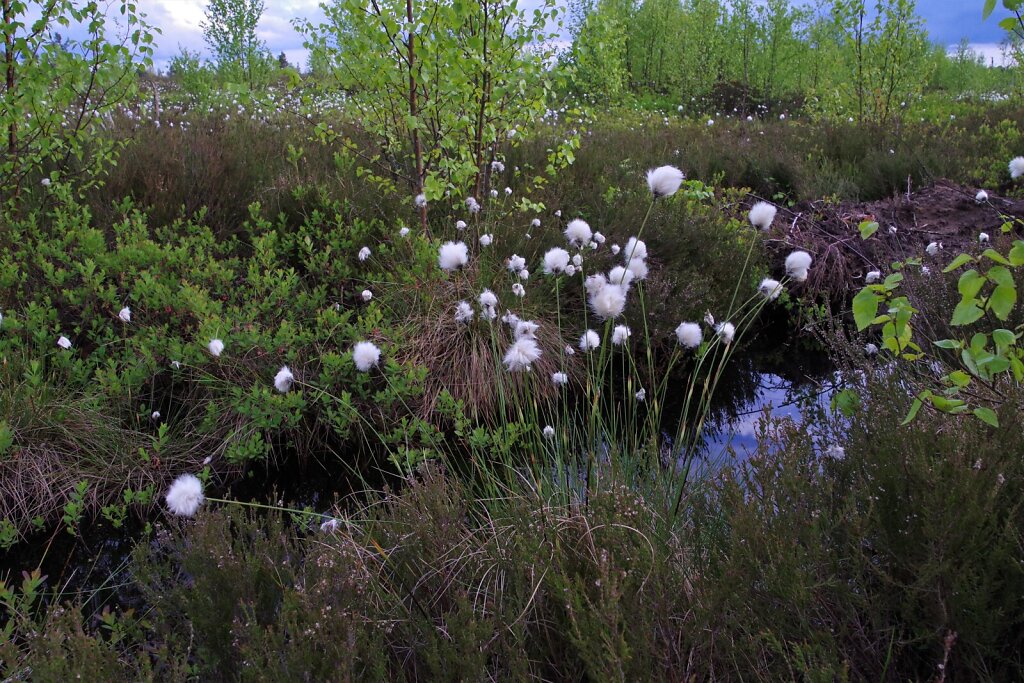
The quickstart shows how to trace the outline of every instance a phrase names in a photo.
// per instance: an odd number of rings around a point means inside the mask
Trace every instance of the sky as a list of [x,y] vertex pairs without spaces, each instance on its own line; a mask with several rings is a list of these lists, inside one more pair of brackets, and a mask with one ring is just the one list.
[[[997,24],[999,17],[994,15],[984,22],[981,17],[982,0],[917,0],[918,13],[924,18],[927,31],[934,42],[954,46],[965,38],[981,53],[998,59],[1001,53],[998,46],[1002,33]],[[206,0],[138,0],[139,9],[147,13],[149,22],[163,30],[157,38],[156,63],[160,69],[183,47],[206,55],[207,51],[199,25],[203,18]],[[259,36],[275,55],[285,52],[291,63],[305,66],[307,52],[302,46],[302,39],[294,30],[291,23],[294,18],[308,19],[317,22],[324,16],[317,0],[265,0],[266,9],[258,30]],[[539,4],[538,0],[520,0],[521,7],[530,8]]]

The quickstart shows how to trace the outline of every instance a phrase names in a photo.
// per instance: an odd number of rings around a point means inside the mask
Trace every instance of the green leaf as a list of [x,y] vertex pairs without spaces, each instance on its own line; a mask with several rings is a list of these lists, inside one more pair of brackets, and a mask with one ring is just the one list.
[[983,7],[983,20],[988,18],[995,8],[996,0],[985,0],[985,3]]
[[943,269],[942,273],[948,273],[974,260],[973,257],[965,253],[961,253],[948,265]]
[[849,418],[854,415],[861,405],[861,399],[858,393],[852,389],[846,389],[833,395],[830,403],[833,411],[837,410],[844,416]]
[[972,269],[963,273],[958,280],[958,290],[963,298],[967,299],[975,297],[984,285],[987,280],[976,270]]
[[906,425],[914,420],[923,404],[923,400],[927,399],[931,394],[931,390],[925,390],[915,398],[910,409],[901,424],[902,425]]
[[987,248],[981,255],[988,258],[991,260],[1004,265],[1010,265],[1010,261],[1006,259],[1003,255],[991,248]]
[[1012,331],[1001,328],[993,331],[992,333],[992,337],[998,349],[1004,349],[1014,345],[1016,342],[1016,336]]
[[1018,20],[1014,17],[1006,17],[1000,21],[998,25],[1005,30],[1010,31],[1014,31],[1018,25]]
[[956,370],[948,375],[947,377],[951,383],[958,387],[962,388],[967,386],[970,384],[971,378],[969,374],[961,370]]
[[978,407],[973,410],[972,413],[981,420],[993,427],[998,428],[999,425],[997,416],[993,410],[983,407]]
[[1014,242],[1014,244],[1009,253],[1009,260],[1012,266],[1017,266],[1024,265],[1024,241],[1018,240]]
[[1016,288],[1011,285],[1000,284],[995,289],[989,299],[988,304],[999,320],[1006,320],[1015,305],[1017,298]]
[[866,240],[872,236],[879,228],[879,224],[874,221],[862,221],[859,225],[860,236],[862,240]]
[[963,343],[957,340],[947,339],[935,341],[932,344],[940,348],[947,349],[960,349]]
[[983,316],[984,312],[981,308],[977,306],[977,301],[974,298],[962,300],[955,308],[951,321],[951,325],[956,326],[966,325],[975,322]]
[[862,331],[868,327],[876,317],[881,298],[869,289],[864,287],[855,297],[852,302],[852,309],[857,327],[858,331]]

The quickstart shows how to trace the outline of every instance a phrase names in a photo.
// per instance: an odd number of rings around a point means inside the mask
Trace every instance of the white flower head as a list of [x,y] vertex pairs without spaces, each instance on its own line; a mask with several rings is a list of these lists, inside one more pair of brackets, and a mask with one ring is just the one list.
[[867,343],[864,348],[864,351],[866,355],[872,356],[877,354],[879,350],[877,346],[873,343]]
[[400,238],[401,237],[405,237],[409,234],[410,230],[408,227],[402,227],[399,231]]
[[287,393],[291,388],[294,382],[294,376],[290,369],[286,366],[282,366],[275,376],[274,381],[274,386],[277,391],[281,393]]
[[526,266],[526,258],[513,254],[507,261],[506,263],[508,270],[514,273],[517,273],[523,270]]
[[749,212],[748,217],[752,225],[760,230],[767,231],[771,226],[777,212],[777,208],[768,202],[760,201],[753,205]]
[[581,350],[586,352],[599,347],[601,340],[599,335],[594,331],[588,329],[581,337],[579,341],[579,347]]
[[625,325],[618,325],[613,329],[612,339],[612,343],[619,346],[623,345],[631,336],[631,331],[629,327]]
[[801,282],[806,281],[809,269],[812,262],[812,258],[810,254],[805,251],[799,250],[789,254],[785,260],[786,273],[795,281]]
[[518,275],[521,280],[525,281],[529,279],[530,273],[528,269],[524,268],[519,271]]
[[457,230],[461,231],[466,229],[467,228],[467,224],[466,222],[462,220],[458,220],[455,225]]
[[467,207],[471,214],[479,213],[481,207],[479,203],[475,197],[468,197],[465,202]]
[[510,326],[514,330],[516,326],[517,326],[521,319],[517,315],[511,311],[507,311],[501,318],[502,322]]
[[733,324],[729,322],[723,322],[716,326],[716,333],[725,345],[731,344],[735,336],[735,328]]
[[51,179],[47,177],[43,177],[40,181],[43,187],[48,187],[51,185]]
[[625,248],[625,254],[624,258],[627,260],[637,259],[646,260],[648,256],[647,246],[645,242],[634,237],[630,237]]
[[361,297],[364,302],[368,302],[372,300],[373,296],[372,292],[368,289],[361,292]]
[[765,278],[760,282],[758,289],[759,293],[770,301],[773,301],[779,297],[783,291],[783,287],[779,281],[769,278]]
[[710,327],[715,327],[715,319],[710,311],[706,311],[704,318],[704,323]]
[[527,370],[531,368],[532,363],[541,357],[541,351],[535,339],[531,337],[523,337],[516,340],[506,352],[503,361],[507,369],[513,372]]
[[582,246],[589,242],[592,238],[593,234],[589,224],[581,219],[574,219],[568,223],[564,233],[569,244],[573,246]]
[[479,237],[479,242],[481,246],[486,247],[492,244],[493,240],[493,234],[484,234]]
[[596,273],[587,277],[584,282],[584,287],[588,294],[592,296],[598,292],[608,283],[608,279],[601,273]]
[[321,523],[319,528],[322,533],[329,533],[337,531],[340,527],[341,523],[338,519],[334,518],[330,518]]
[[225,346],[224,342],[220,339],[216,338],[211,340],[208,344],[208,349],[210,354],[215,357],[219,357],[223,353]]
[[531,220],[531,225],[533,228],[537,228],[541,226],[541,222],[539,218],[535,218]]
[[664,197],[672,195],[679,189],[685,176],[682,171],[673,166],[663,166],[647,171],[647,182],[650,190],[654,198]]
[[613,255],[617,255],[619,254],[621,249],[619,245],[617,244],[613,244],[610,248],[610,250]]
[[592,309],[597,317],[603,320],[614,319],[623,313],[626,302],[626,296],[624,287],[612,284],[607,284],[595,293],[590,295],[589,300]]
[[552,426],[548,425],[543,428],[542,433],[545,438],[550,440],[554,438],[555,434],[555,430]]
[[1011,160],[1008,165],[1009,171],[1012,179],[1016,179],[1024,174],[1024,157],[1018,156]]
[[981,204],[988,200],[988,193],[984,190],[979,190],[977,194],[975,195],[975,199],[976,203]]
[[878,270],[873,270],[866,273],[865,278],[865,283],[870,284],[874,283],[881,279],[881,272]]
[[700,346],[703,339],[703,335],[702,330],[699,324],[691,322],[683,322],[676,328],[675,333],[679,344],[688,349],[694,349]]
[[843,460],[845,457],[845,449],[841,446],[836,445],[832,445],[824,451],[825,456],[830,459],[835,460]]
[[359,261],[365,261],[371,256],[371,251],[369,247],[363,246],[358,253],[358,257]]
[[987,233],[983,232],[982,231],[979,235],[979,242],[982,243],[987,243],[990,241],[990,237]]
[[562,372],[556,372],[552,374],[552,382],[557,386],[565,386],[568,382],[568,377],[566,373]]
[[593,242],[599,244],[603,244],[606,240],[605,236],[600,232],[595,232],[593,236]]
[[122,321],[126,323],[131,323],[131,311],[129,307],[125,306],[118,312],[118,318]]
[[495,160],[491,162],[492,171],[495,173],[502,173],[505,171],[505,167],[504,163],[498,160]]
[[511,188],[509,187],[505,187],[504,190],[504,194],[505,192],[506,196],[510,196],[513,192]]
[[646,391],[644,388],[640,388],[635,394],[635,399],[639,402],[644,402],[646,398]]
[[362,341],[355,344],[352,351],[353,360],[357,368],[361,372],[368,372],[370,369],[378,364],[381,354],[380,350],[373,342]]
[[490,320],[494,320],[497,316],[498,297],[489,289],[485,289],[478,297],[478,301],[483,313],[484,317]]
[[439,249],[438,264],[441,269],[450,272],[468,264],[468,248],[464,242],[450,242],[443,243]]
[[497,189],[491,189],[489,193],[491,198],[497,198],[499,193]]
[[576,352],[572,345],[567,344],[564,348],[564,352],[566,356],[571,356],[575,355]]
[[533,321],[517,321],[514,326],[514,338],[517,339],[527,338],[536,339],[536,334],[539,329],[539,324]]
[[195,476],[191,474],[182,474],[171,484],[165,497],[166,502],[171,512],[176,515],[190,517],[194,515],[204,500],[202,482]]
[[559,209],[554,212],[554,215],[557,217],[561,217],[562,213],[563,212]]
[[568,253],[564,248],[554,247],[544,254],[544,265],[543,269],[545,274],[558,274],[564,272],[569,265],[570,258]]
[[427,200],[424,194],[421,193],[415,196],[414,203],[417,208],[425,208],[427,205]]
[[521,298],[525,296],[526,292],[525,287],[520,283],[514,283],[511,288],[512,293],[516,296]]
[[465,301],[459,301],[456,308],[455,319],[456,323],[468,323],[474,316],[474,312],[470,304]]
[[578,253],[573,255],[571,260],[573,265],[578,268],[582,266],[583,259],[581,254]]
[[154,410],[151,414],[151,419],[155,421],[160,419],[161,415],[160,411]]
[[645,260],[643,258],[635,257],[630,259],[625,268],[634,275],[632,279],[639,280],[645,280],[648,274],[649,270]]
[[565,274],[568,276],[574,276],[577,270],[576,266],[570,264],[565,267]]

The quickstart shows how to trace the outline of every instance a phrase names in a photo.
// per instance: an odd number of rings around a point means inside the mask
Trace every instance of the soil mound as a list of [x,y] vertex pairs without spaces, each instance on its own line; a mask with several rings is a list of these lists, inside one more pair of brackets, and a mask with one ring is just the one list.
[[[985,247],[979,243],[980,233],[987,233],[993,242],[1005,238],[1000,227],[1008,220],[1024,217],[1024,200],[1001,197],[990,192],[986,200],[976,201],[977,189],[941,180],[928,187],[915,191],[907,191],[887,199],[869,202],[844,201],[837,203],[822,200],[800,203],[788,209],[779,209],[766,246],[773,263],[781,264],[788,253],[797,248],[807,250],[815,258],[803,293],[827,295],[834,300],[843,300],[863,286],[865,273],[876,269],[887,275],[893,262],[919,256],[927,267],[941,268],[960,252],[977,252]],[[876,221],[880,228],[867,241],[861,238],[859,226],[864,221]],[[926,246],[934,241],[943,247],[938,254],[931,256],[926,253]],[[1010,234],[1018,238],[1023,232],[1017,224]]]

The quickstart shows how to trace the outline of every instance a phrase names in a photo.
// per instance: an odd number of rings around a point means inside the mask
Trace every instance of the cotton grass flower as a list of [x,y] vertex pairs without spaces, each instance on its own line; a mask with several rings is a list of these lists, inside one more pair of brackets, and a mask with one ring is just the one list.
[[518,274],[520,280],[526,281],[530,278],[530,273],[528,269],[524,268],[525,269],[520,270]]
[[536,341],[530,337],[524,337],[516,340],[506,352],[503,359],[503,362],[508,370],[513,372],[530,370],[532,363],[539,359],[541,355],[541,351]]
[[783,287],[779,281],[769,278],[764,278],[758,286],[758,292],[769,301],[774,301],[780,296],[783,291]]
[[552,426],[548,425],[543,428],[542,433],[545,439],[549,440],[554,438],[555,434],[555,430]]
[[399,236],[404,238],[408,235],[410,231],[408,227],[404,227],[399,230]]
[[1024,157],[1018,156],[1011,160],[1008,165],[1009,171],[1012,179],[1016,179],[1024,174]]
[[934,256],[938,254],[942,247],[941,243],[932,241],[926,247],[926,253],[929,255]]
[[427,204],[427,200],[424,194],[421,193],[415,196],[414,201],[416,208],[426,208]]
[[563,386],[567,385],[568,381],[568,377],[566,373],[562,372],[554,372],[551,378],[553,383],[557,386]]
[[771,226],[777,212],[777,208],[768,202],[760,201],[753,205],[749,212],[748,217],[752,225],[760,230],[767,231]]
[[873,343],[867,343],[864,348],[864,351],[866,355],[872,356],[877,354],[879,350],[877,346]]
[[484,234],[480,236],[479,241],[482,247],[486,247],[491,245],[493,241],[493,234]]
[[646,398],[646,391],[644,388],[640,388],[635,394],[635,399],[639,402],[644,402]]
[[873,270],[868,272],[865,276],[865,284],[871,284],[876,282],[881,279],[881,272],[878,270]]
[[613,255],[617,255],[620,253],[621,247],[617,244],[613,244],[610,248],[610,250]]
[[536,228],[540,227],[541,226],[541,222],[539,218],[533,218],[531,222],[531,227]]
[[612,336],[612,343],[615,345],[620,346],[626,343],[631,336],[631,331],[629,327],[624,325],[619,325],[614,328]]
[[274,386],[277,391],[281,393],[287,393],[291,389],[294,382],[294,376],[290,369],[286,366],[282,366],[275,376],[274,381]]
[[456,308],[455,319],[456,323],[468,323],[474,316],[474,312],[470,304],[465,301],[459,301]]
[[467,228],[467,224],[466,222],[462,220],[458,220],[455,226],[457,230],[462,231],[466,229]]
[[647,171],[647,183],[654,199],[670,196],[679,190],[685,176],[681,170],[673,166],[668,165],[649,170]]
[[439,249],[438,261],[439,267],[443,270],[451,272],[456,270],[468,263],[468,248],[464,242],[454,242],[450,241],[441,245]]
[[981,204],[985,203],[988,199],[988,193],[984,190],[979,190],[977,194],[975,195],[975,199],[976,203]]
[[225,346],[224,342],[220,339],[215,338],[215,339],[210,340],[207,347],[210,354],[215,357],[219,357],[223,353]]
[[585,352],[598,348],[601,340],[599,335],[594,330],[587,330],[581,337],[579,341],[579,348]]
[[468,197],[465,202],[467,207],[471,214],[479,213],[481,207],[478,201],[475,197]]
[[574,356],[576,352],[572,345],[566,344],[564,348],[564,354],[567,356]]
[[733,324],[728,322],[724,322],[715,327],[716,333],[725,345],[731,344],[735,336],[735,328]]
[[352,357],[357,369],[361,372],[367,372],[372,368],[378,364],[381,355],[381,351],[373,342],[362,341],[355,344],[352,351]]
[[554,247],[544,254],[544,265],[543,269],[545,274],[558,274],[564,272],[569,265],[570,258],[568,253],[564,248]]
[[573,255],[571,260],[573,265],[578,268],[582,266],[583,260],[581,254],[577,253],[578,254]]
[[603,320],[614,319],[623,313],[626,302],[626,295],[623,287],[612,284],[607,284],[595,293],[590,296],[589,301],[594,314],[599,318]]
[[676,328],[675,333],[679,344],[688,349],[696,349],[702,343],[703,337],[702,329],[698,323],[688,322],[683,322]]
[[331,533],[336,531],[341,527],[341,523],[338,519],[334,518],[330,518],[320,524],[320,531],[323,533]]
[[129,307],[125,306],[118,313],[118,318],[125,323],[131,323],[131,311]]
[[41,179],[41,185],[45,187],[49,187],[51,184],[51,179],[47,177]]
[[979,235],[979,242],[983,244],[988,242],[990,241],[990,237],[987,233],[983,232],[982,231]]
[[584,280],[584,288],[589,295],[594,295],[602,289],[608,283],[608,279],[601,273],[597,273],[589,276]]
[[806,281],[809,269],[812,262],[812,258],[810,254],[805,251],[799,250],[791,253],[786,257],[785,262],[786,273],[795,281],[800,282]]
[[184,474],[175,479],[169,488],[165,498],[169,510],[174,514],[179,516],[192,517],[204,501],[202,482],[195,476],[191,474]]
[[489,320],[494,320],[497,316],[497,310],[498,300],[496,295],[490,289],[486,289],[477,297],[482,310],[482,316]]
[[581,219],[574,219],[568,223],[564,233],[569,244],[573,246],[582,246],[591,240],[593,234],[589,225]]
[[526,258],[514,254],[507,260],[506,265],[508,270],[514,273],[518,273],[526,267]]
[[72,343],[70,339],[63,335],[60,335],[56,343],[58,347],[67,350],[72,347]]
[[521,298],[525,296],[526,292],[524,286],[520,283],[514,283],[511,288],[512,293],[516,296]]
[[514,337],[516,340],[525,338],[536,339],[536,334],[539,329],[539,324],[533,321],[517,321],[514,327]]
[[366,245],[360,249],[358,253],[358,258],[360,262],[365,261],[369,258],[371,254],[371,250]]
[[649,270],[645,260],[639,257],[635,257],[630,259],[626,266],[626,269],[633,274],[633,279],[638,280],[644,280],[648,277]]
[[372,292],[369,290],[363,290],[361,293],[361,297],[364,302],[369,302],[372,300],[373,296]]
[[646,243],[634,237],[630,237],[625,248],[625,259],[628,260],[637,259],[646,260],[648,253]]

